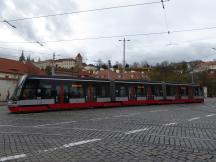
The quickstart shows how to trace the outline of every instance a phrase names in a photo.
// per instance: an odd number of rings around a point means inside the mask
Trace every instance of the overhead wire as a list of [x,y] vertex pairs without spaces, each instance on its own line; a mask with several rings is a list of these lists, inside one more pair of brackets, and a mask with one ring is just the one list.
[[[113,6],[109,7],[99,8],[84,10],[69,12],[60,13],[54,14],[45,15],[29,17],[20,18],[7,20],[1,20],[0,22],[6,22],[4,21],[11,22],[20,21],[32,19],[45,18],[59,16],[69,15],[74,14],[83,13],[92,12],[108,10],[115,9],[123,8],[134,7],[146,5],[158,4],[162,2],[160,1],[154,1],[150,2],[141,3],[125,5]],[[164,0],[164,2],[168,2],[170,0]]]
[[[103,36],[93,37],[79,38],[60,40],[50,40],[40,42],[42,43],[49,43],[66,42],[77,41],[90,40],[107,39],[125,37],[131,37],[144,36],[159,35],[168,34],[169,36],[169,44],[172,44],[172,41],[169,34],[174,33],[191,32],[198,31],[211,30],[216,29],[216,26],[210,27],[195,28],[187,29],[175,30],[171,31],[169,25],[165,7],[164,2],[167,2],[171,0],[159,0],[161,1],[156,1],[144,3],[132,4],[127,5],[115,6],[100,8],[86,10],[82,10],[78,11],[53,14],[37,16],[20,18],[8,20],[4,20],[0,21],[1,22],[6,22],[4,21],[11,22],[20,21],[32,19],[45,18],[57,16],[69,15],[74,14],[83,13],[100,11],[107,10],[122,8],[133,7],[147,5],[153,4],[157,4],[162,3],[165,24],[167,31],[158,32],[150,33],[143,33],[131,34],[119,35]],[[37,41],[33,41],[17,42],[10,42],[0,41],[1,44],[8,43],[8,44],[12,43],[16,44],[23,43],[38,43]],[[24,52],[40,53],[42,52],[26,51]],[[5,47],[0,47],[1,48],[3,49]],[[50,51],[52,50],[50,49],[49,49]]]
[[211,26],[213,27],[204,27],[198,28],[184,29],[178,30],[174,30],[170,33],[176,33],[189,32],[197,31],[208,30],[216,29],[216,26]]
[[[105,39],[117,38],[126,37],[130,37],[143,36],[158,35],[167,34],[167,32],[155,32],[153,33],[145,33],[129,34],[120,35],[104,36],[93,37],[79,38],[69,39],[55,40],[41,41],[41,43],[48,43],[63,42],[77,41],[90,40]],[[7,43],[5,44],[9,43],[10,45],[10,43],[14,44],[25,43],[38,43],[35,41],[30,41],[16,42],[12,42],[0,41],[0,43]]]
[[0,47],[0,49],[9,50],[16,51],[20,51],[21,53],[21,51],[29,53],[33,53],[42,54],[48,54],[48,51],[47,53],[45,52],[40,52],[28,50],[18,49],[10,48],[4,47]]
[[166,8],[164,2],[164,0],[161,0],[161,2],[163,10],[164,20],[167,31],[168,36],[169,40],[169,44],[172,44],[171,35],[170,37],[171,32],[170,34],[170,29],[168,21],[167,13],[166,12]]
[[[40,42],[43,43],[52,43],[65,42],[78,41],[93,40],[104,39],[108,39],[124,37],[132,37],[145,36],[162,35],[169,33],[166,31],[161,31],[161,32],[143,33],[130,34],[114,35],[107,36],[89,37],[79,38],[69,39],[51,40],[44,40]],[[175,30],[169,32],[171,33],[175,33],[190,32],[203,31],[207,30],[211,30],[216,29],[216,26],[211,26],[213,27],[207,27],[195,28],[187,29]],[[0,44],[11,44],[34,43],[35,43],[36,45],[37,41],[22,41],[16,42],[0,41]]]
[[214,55],[216,55],[216,53],[213,54],[204,56],[200,58],[200,60],[205,59]]

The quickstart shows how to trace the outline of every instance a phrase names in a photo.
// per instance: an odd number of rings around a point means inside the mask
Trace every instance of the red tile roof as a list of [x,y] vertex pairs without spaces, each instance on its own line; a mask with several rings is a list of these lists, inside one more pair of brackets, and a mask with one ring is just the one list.
[[33,64],[29,62],[27,63],[20,62],[15,60],[6,59],[4,58],[0,58],[0,72],[14,74],[18,74],[22,75],[27,74],[44,75],[46,74],[37,67]]
[[207,62],[202,62],[196,66],[200,67],[203,66],[207,66],[216,65],[216,61],[209,61]]
[[[125,80],[150,80],[150,79],[145,73],[134,71],[127,72],[124,74],[124,78],[123,79],[123,74],[121,73],[117,73],[113,71],[110,70],[109,73],[109,79],[116,80],[122,79]],[[92,75],[92,77],[104,79],[108,79],[108,70],[101,70],[99,71],[95,74]]]
[[90,77],[90,73],[86,72],[88,71],[84,71],[77,69],[70,69],[62,68],[58,68],[55,70],[55,74],[60,75],[66,75],[80,77]]

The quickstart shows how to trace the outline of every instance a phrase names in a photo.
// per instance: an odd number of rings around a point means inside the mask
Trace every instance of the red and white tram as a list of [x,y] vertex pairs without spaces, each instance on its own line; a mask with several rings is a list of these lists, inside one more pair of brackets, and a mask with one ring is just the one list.
[[185,84],[141,81],[124,81],[118,80],[114,81],[106,80],[78,78],[74,78],[63,76],[28,76],[26,75],[21,78],[15,90],[13,95],[8,103],[9,110],[14,113],[21,112],[30,112],[54,110],[58,110],[78,108],[110,107],[134,105],[159,104],[188,103],[199,103],[204,102],[203,92],[203,88],[195,84]]

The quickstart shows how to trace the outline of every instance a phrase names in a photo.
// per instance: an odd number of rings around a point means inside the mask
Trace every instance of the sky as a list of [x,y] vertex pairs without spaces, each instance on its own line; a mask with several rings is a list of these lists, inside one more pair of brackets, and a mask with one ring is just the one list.
[[[123,43],[117,40],[125,38],[130,40],[126,45],[126,62],[130,64],[134,62],[147,62],[150,64],[165,61],[173,62],[199,60],[212,60],[216,59],[216,52],[211,48],[216,47],[216,28],[206,30],[172,33],[172,31],[191,29],[216,27],[216,12],[215,8],[216,4],[216,0],[172,0],[164,3],[166,9],[164,10],[161,3],[157,3],[137,6],[90,12],[85,12],[60,16],[13,21],[10,20],[21,18],[80,11],[117,6],[131,5],[152,2],[160,2],[160,0],[69,0],[11,0],[3,1],[0,1],[0,21],[7,20],[17,28],[14,28],[4,22],[0,22],[0,57],[16,59],[20,56],[22,50],[24,50],[25,57],[29,55],[37,61],[39,57],[42,60],[51,59],[54,51],[56,54],[56,59],[75,57],[79,52],[83,56],[85,62],[95,64],[99,59],[106,63],[110,59],[113,64],[123,61]],[[64,42],[48,42],[50,41],[79,39],[97,37],[117,36],[123,36],[106,39],[98,39],[76,40]],[[142,35],[136,36],[124,36],[143,33],[149,33],[168,32],[170,30],[171,34],[150,35],[146,36]],[[28,42],[37,42],[35,41],[43,42],[43,47],[36,43],[25,43]]]

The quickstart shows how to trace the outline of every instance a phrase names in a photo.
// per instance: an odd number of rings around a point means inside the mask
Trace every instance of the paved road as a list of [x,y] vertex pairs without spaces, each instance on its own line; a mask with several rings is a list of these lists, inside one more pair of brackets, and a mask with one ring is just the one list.
[[62,111],[38,113],[20,114],[9,114],[6,107],[0,106],[0,161],[33,161],[37,162],[41,161],[45,162],[82,161],[95,161],[102,162],[111,161],[115,162],[120,161],[162,161],[166,162],[181,161],[216,161],[216,99],[207,99],[205,104],[186,104],[172,105],[128,107],[120,108],[87,109],[83,110]]

